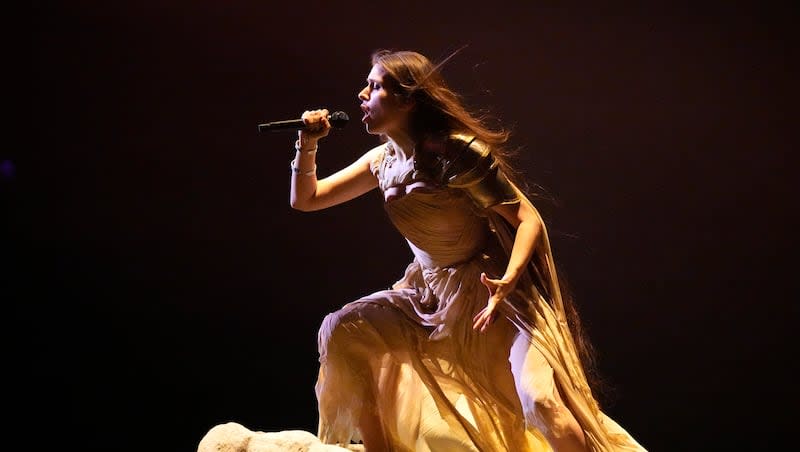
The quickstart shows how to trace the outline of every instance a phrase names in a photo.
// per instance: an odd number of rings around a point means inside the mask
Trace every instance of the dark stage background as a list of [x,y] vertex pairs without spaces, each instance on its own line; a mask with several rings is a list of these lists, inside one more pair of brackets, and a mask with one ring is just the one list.
[[614,390],[602,397],[608,413],[651,450],[764,450],[789,437],[798,388],[789,376],[796,354],[789,346],[797,315],[794,258],[797,241],[796,168],[789,161],[797,146],[797,52],[789,43],[797,14],[765,3],[581,7],[520,6],[515,2],[287,2],[103,2],[29,2],[30,34],[16,37],[29,73],[24,83],[5,88],[23,96],[27,109],[10,123],[24,137],[24,145],[2,147],[6,294],[11,296],[7,390],[15,423],[42,433],[28,437],[49,446],[72,444],[79,450],[193,451],[207,429],[232,420],[255,430],[315,429],[316,329],[326,312],[399,279],[411,254],[384,215],[377,192],[321,213],[299,213],[288,207],[289,161],[293,156],[291,133],[258,135],[257,123],[298,117],[305,108],[322,107],[349,112],[352,122],[323,141],[318,157],[321,176],[345,165],[377,141],[361,128],[356,96],[369,70],[369,54],[379,48],[416,49],[438,60],[464,45],[468,46],[444,68],[445,75],[473,106],[490,109],[515,131],[513,143],[523,148],[523,167],[543,195],[535,200],[548,222],[556,256],[570,282],[598,354],[600,370]]

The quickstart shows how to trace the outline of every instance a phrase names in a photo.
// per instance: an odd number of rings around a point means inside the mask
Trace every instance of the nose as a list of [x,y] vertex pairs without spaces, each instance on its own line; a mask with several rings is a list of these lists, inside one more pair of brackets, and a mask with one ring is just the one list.
[[365,101],[369,99],[369,86],[365,86],[357,95],[358,99]]

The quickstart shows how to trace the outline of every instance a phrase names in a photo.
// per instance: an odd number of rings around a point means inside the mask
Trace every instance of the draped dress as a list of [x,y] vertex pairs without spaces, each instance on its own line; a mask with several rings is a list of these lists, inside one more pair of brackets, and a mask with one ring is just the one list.
[[[594,451],[643,450],[621,427],[601,412],[590,391],[566,321],[545,228],[528,270],[520,279],[514,294],[500,304],[498,319],[483,333],[472,330],[472,319],[487,303],[489,293],[479,280],[482,272],[494,279],[504,274],[515,232],[495,211],[478,205],[468,191],[437,180],[419,166],[414,157],[398,162],[389,143],[370,166],[378,180],[389,220],[406,239],[414,257],[398,280],[388,288],[353,301],[324,317],[318,336],[320,366],[316,387],[319,417],[318,437],[327,444],[348,444],[359,439],[358,421],[363,409],[376,416],[394,451],[552,451],[542,432],[559,419],[544,419],[535,409],[536,400],[561,399],[578,421]],[[515,186],[516,196],[499,202],[530,202]]]

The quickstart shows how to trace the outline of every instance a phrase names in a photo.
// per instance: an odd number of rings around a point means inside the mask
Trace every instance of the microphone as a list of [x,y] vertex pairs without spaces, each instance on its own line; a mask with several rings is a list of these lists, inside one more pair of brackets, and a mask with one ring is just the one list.
[[[306,128],[302,119],[292,119],[258,124],[258,132],[270,131],[295,130]],[[348,115],[342,111],[337,111],[328,115],[328,119],[332,127],[340,129],[345,126],[349,119]]]

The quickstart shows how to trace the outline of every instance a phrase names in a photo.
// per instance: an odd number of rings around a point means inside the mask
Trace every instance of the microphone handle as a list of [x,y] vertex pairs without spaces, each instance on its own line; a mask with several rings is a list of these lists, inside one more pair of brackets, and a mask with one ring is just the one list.
[[258,131],[261,132],[268,130],[276,131],[283,130],[295,130],[300,129],[305,127],[304,123],[302,119],[295,119],[291,120],[286,120],[270,122],[258,125]]
[[[296,130],[303,129],[305,125],[302,119],[295,119],[291,120],[287,120],[277,121],[260,124],[258,124],[258,129],[259,133],[269,130],[273,131],[290,130]],[[342,128],[345,126],[349,119],[348,115],[342,111],[336,111],[336,112],[329,114],[328,117],[332,127],[337,128]]]

